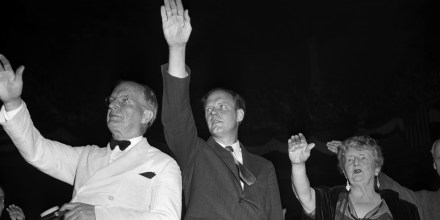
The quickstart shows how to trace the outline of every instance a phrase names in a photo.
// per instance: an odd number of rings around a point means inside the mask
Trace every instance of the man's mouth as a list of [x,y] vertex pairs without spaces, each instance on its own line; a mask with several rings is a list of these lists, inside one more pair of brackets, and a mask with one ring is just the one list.
[[122,117],[120,115],[112,113],[110,113],[109,116],[109,118],[120,117]]
[[214,118],[212,118],[211,121],[212,125],[213,124],[221,122],[221,120]]
[[213,120],[212,122],[212,126],[213,125],[220,123],[222,121],[217,120]]

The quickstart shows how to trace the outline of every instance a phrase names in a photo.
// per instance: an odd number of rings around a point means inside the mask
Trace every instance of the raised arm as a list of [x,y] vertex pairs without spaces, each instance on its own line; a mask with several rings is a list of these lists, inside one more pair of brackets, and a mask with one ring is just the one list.
[[45,139],[34,126],[25,103],[21,99],[23,84],[22,78],[24,67],[21,66],[14,72],[9,62],[4,56],[0,54],[0,99],[3,103],[4,107],[0,112],[0,124],[7,133],[25,160],[42,171],[51,176],[67,183],[73,184],[79,156],[83,148],[73,148],[58,142]]
[[417,192],[415,192],[412,190],[408,188],[401,185],[390,177],[384,173],[381,172],[378,177],[379,178],[380,186],[381,189],[390,189],[395,191],[399,193],[399,197],[402,199],[414,204],[415,205],[419,208],[419,212],[423,211],[422,210],[423,204],[421,200],[422,196],[421,191]]
[[315,145],[312,143],[308,144],[303,134],[299,133],[298,135],[293,135],[288,141],[288,145],[289,157],[291,161],[292,165],[292,187],[295,194],[299,200],[304,210],[308,213],[312,213],[315,209],[316,206],[315,201],[315,193],[314,189],[310,187],[310,183],[306,174],[305,162],[309,158],[311,150]]
[[181,0],[164,0],[164,4],[161,8],[161,13],[163,29],[164,35],[169,47],[169,66],[168,73],[175,77],[182,78],[186,77],[187,75],[185,68],[185,56],[186,44],[188,41],[192,28],[190,23],[190,19],[189,15],[188,10],[184,10]]
[[196,154],[199,144],[202,141],[198,136],[191,108],[189,91],[190,77],[189,69],[185,70],[185,48],[191,31],[191,27],[187,10],[185,11],[180,0],[164,0],[165,5],[161,7],[161,12],[164,35],[170,50],[169,65],[162,65],[163,87],[162,110],[162,122],[166,141],[181,169],[184,171],[189,163],[187,162],[192,162]]
[[15,73],[7,58],[0,53],[0,99],[3,103],[6,111],[11,111],[16,109],[20,106],[22,102],[21,97],[23,85],[22,74],[23,76],[24,66],[20,66]]

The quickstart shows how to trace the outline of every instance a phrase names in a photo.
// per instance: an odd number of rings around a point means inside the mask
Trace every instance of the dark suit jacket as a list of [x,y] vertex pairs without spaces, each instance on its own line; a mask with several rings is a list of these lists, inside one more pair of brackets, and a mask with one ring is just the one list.
[[164,128],[166,141],[182,171],[186,213],[184,219],[213,219],[217,220],[230,219],[244,220],[249,219],[256,220],[260,219],[275,220],[283,219],[282,210],[275,170],[271,162],[259,156],[251,154],[242,146],[243,165],[256,177],[255,183],[250,186],[245,185],[244,190],[242,190],[236,166],[230,153],[214,141],[212,137],[207,141],[202,140],[198,136],[190,105],[189,92],[190,76],[182,79],[171,76],[167,72],[168,67],[164,64],[162,71],[164,82],[163,91],[162,121]]

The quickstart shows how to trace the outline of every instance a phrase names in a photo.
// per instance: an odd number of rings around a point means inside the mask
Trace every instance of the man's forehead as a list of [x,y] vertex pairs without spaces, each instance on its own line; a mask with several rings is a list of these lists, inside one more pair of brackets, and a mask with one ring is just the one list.
[[208,102],[216,101],[218,100],[222,100],[234,102],[232,95],[230,93],[223,90],[218,90],[214,91],[208,96],[207,101]]
[[112,95],[126,95],[124,94],[131,95],[137,95],[142,94],[142,86],[133,82],[122,82],[115,87],[112,93]]

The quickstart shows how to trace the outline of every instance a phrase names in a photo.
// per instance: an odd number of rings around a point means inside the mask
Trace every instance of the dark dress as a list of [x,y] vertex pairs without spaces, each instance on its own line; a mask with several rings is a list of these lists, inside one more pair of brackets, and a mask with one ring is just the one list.
[[[340,193],[348,193],[344,186],[337,186],[332,188],[325,187],[321,187],[315,188],[316,202],[316,206],[314,218],[310,216],[303,212],[303,219],[328,220],[335,220],[336,209],[338,201],[341,198]],[[415,205],[406,201],[400,199],[398,193],[394,191],[390,190],[380,190],[379,193],[384,201],[385,201],[391,213],[394,220],[419,220],[419,215],[417,209]]]

